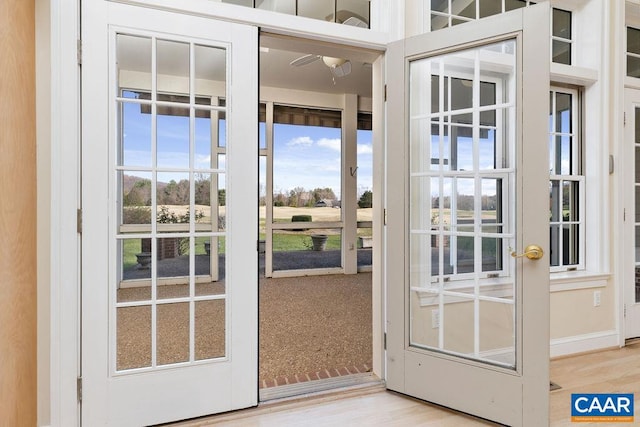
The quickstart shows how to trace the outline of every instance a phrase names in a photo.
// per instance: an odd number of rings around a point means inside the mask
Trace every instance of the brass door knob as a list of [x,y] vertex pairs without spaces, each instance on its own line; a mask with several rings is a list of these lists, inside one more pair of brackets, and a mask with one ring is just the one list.
[[528,259],[537,260],[543,257],[544,253],[541,247],[537,245],[528,245],[525,249],[523,254],[518,255],[514,250],[511,254],[512,257],[517,258],[527,257]]

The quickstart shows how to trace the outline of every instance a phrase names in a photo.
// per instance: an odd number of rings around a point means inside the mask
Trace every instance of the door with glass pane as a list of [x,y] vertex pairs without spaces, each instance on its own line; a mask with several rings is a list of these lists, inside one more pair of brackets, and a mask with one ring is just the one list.
[[640,337],[640,90],[625,89],[625,111],[626,115],[624,156],[625,160],[625,216],[625,280],[624,290],[625,298],[624,321],[625,339]]
[[549,298],[549,172],[548,168],[549,46],[549,5],[541,5],[397,42],[389,49],[387,180],[387,259],[388,317],[387,346],[388,388],[451,408],[510,425],[546,425],[548,421]]
[[257,405],[257,161],[258,155],[257,28],[108,2],[95,1],[83,3],[83,116],[82,353],[82,420],[85,425],[141,426],[178,420]]

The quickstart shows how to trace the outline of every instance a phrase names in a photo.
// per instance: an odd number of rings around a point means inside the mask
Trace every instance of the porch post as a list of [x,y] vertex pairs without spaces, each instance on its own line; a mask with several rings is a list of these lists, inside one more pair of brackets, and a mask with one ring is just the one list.
[[0,90],[3,95],[3,101],[0,105],[0,184],[3,190],[0,194],[0,410],[3,425],[20,426],[33,426],[37,425],[36,344],[36,285],[37,281],[36,242],[36,142],[35,67],[35,0],[3,0],[0,4]]

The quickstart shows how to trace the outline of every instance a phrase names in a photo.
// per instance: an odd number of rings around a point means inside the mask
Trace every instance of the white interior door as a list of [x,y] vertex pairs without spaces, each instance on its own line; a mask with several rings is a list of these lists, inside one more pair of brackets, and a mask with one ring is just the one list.
[[625,185],[623,194],[625,195],[625,248],[625,278],[624,283],[625,305],[624,309],[625,323],[624,327],[626,339],[640,337],[640,90],[626,89],[625,94],[625,112],[626,116],[625,133]]
[[[508,425],[542,426],[548,424],[549,298],[549,176],[548,163],[549,53],[549,6],[543,4],[398,42],[389,49],[387,180],[387,265],[388,315],[387,348],[387,388]],[[539,245],[544,254],[540,259],[514,258],[532,244]],[[533,258],[539,253],[529,248]]]
[[258,53],[257,28],[112,2],[95,0],[83,2],[83,114],[82,193],[83,217],[82,250],[82,425],[140,426],[167,422],[257,405],[257,205]]

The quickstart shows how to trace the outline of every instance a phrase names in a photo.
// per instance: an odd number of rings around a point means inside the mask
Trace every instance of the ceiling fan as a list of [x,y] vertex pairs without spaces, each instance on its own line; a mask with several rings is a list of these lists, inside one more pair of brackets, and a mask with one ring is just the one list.
[[[334,79],[334,85],[335,83],[335,78],[343,77],[351,73],[352,69],[352,64],[348,59],[312,54],[307,54],[296,59],[290,62],[290,65],[296,67],[307,65],[316,61],[321,60],[330,70]],[[356,17],[352,16],[342,22],[343,25],[348,25],[363,28],[368,28],[368,25],[362,20]]]

